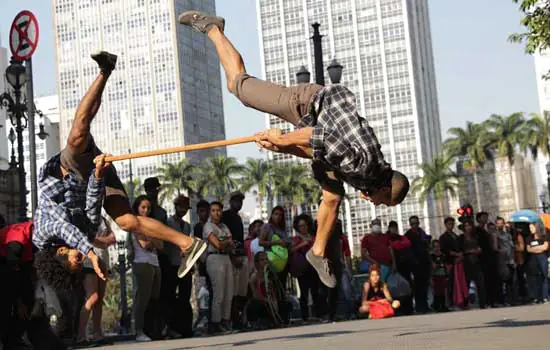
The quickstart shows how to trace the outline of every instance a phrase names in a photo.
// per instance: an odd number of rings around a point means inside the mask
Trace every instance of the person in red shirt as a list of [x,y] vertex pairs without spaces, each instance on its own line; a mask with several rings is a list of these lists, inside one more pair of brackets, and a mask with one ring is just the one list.
[[381,268],[381,275],[382,281],[386,281],[391,271],[395,269],[395,260],[393,250],[391,247],[390,235],[382,233],[381,221],[378,218],[372,221],[371,231],[372,229],[372,234],[364,236],[361,242],[361,257],[371,265],[379,265]]

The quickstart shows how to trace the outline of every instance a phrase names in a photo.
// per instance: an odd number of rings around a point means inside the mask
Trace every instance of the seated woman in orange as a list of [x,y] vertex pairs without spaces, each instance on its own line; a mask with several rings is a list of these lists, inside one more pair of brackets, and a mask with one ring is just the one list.
[[399,308],[400,304],[398,300],[393,300],[386,283],[382,282],[380,278],[381,274],[379,265],[371,265],[369,269],[369,279],[366,283],[365,281],[361,306],[359,310],[361,314],[369,314],[369,318],[386,318],[395,315],[393,310]]

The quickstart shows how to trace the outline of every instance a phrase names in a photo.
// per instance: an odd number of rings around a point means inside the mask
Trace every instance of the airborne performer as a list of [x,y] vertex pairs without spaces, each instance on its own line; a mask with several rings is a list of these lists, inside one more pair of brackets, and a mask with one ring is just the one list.
[[98,258],[92,249],[101,206],[102,193],[105,197],[103,205],[108,215],[126,232],[139,232],[145,235],[170,242],[179,247],[183,255],[178,274],[181,278],[187,273],[206,248],[206,244],[202,241],[180,233],[151,218],[133,215],[127,194],[113,166],[105,162],[105,157],[96,145],[90,131],[90,124],[100,108],[102,94],[108,79],[115,67],[117,56],[101,50],[91,57],[99,64],[100,72],[78,106],[65,148],[46,163],[41,171],[39,179],[40,194],[35,219],[33,242],[38,248],[53,251],[49,260],[52,267],[62,265],[65,269],[76,271],[80,269],[85,258],[89,258],[99,278],[104,278]]
[[277,116],[297,127],[295,131],[283,134],[280,129],[271,129],[257,134],[256,140],[259,146],[268,150],[313,159],[312,166],[314,177],[322,185],[323,195],[317,217],[318,225],[315,243],[306,256],[311,265],[316,269],[322,282],[331,288],[336,286],[336,279],[329,266],[329,262],[324,252],[338,215],[338,211],[344,192],[343,181],[360,191],[362,198],[370,201],[375,205],[383,204],[393,206],[400,204],[407,195],[409,188],[409,181],[402,173],[393,170],[384,160],[380,145],[372,129],[365,118],[358,114],[355,98],[352,92],[339,84],[325,87],[314,84],[302,84],[291,87],[285,87],[251,77],[246,72],[242,57],[224,34],[225,19],[195,11],[189,11],[180,15],[179,20],[181,24],[189,26],[199,32],[206,33],[215,46],[226,75],[228,89],[245,105],[254,109]]

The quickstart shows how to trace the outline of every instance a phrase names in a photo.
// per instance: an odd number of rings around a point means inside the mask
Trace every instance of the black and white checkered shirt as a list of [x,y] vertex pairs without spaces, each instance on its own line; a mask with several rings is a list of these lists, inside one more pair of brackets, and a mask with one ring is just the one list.
[[313,134],[310,140],[310,144],[312,148],[314,161],[320,161],[333,170],[338,177],[356,189],[369,193],[382,185],[387,184],[391,181],[392,173],[391,166],[384,161],[384,157],[381,151],[381,147],[373,130],[368,124],[367,120],[358,113],[354,94],[348,89],[341,85],[331,85],[321,89],[313,98],[310,108],[310,113],[302,118],[297,128],[313,127]]

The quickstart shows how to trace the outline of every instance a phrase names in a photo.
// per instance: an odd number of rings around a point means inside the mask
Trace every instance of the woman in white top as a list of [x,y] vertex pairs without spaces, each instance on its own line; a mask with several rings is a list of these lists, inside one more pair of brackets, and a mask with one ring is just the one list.
[[233,267],[229,255],[233,248],[232,236],[227,226],[221,222],[223,207],[222,203],[218,202],[212,202],[210,209],[210,218],[203,228],[203,237],[207,237],[208,242],[206,268],[211,281],[213,293],[211,314],[212,332],[216,333],[221,331],[228,330],[228,326],[231,315],[231,310],[233,295]]
[[[161,272],[158,259],[157,250],[163,249],[163,241],[146,236],[138,232],[134,232],[131,238],[134,251],[133,270],[136,285],[133,308],[137,341],[151,341],[151,338],[144,334],[145,313],[149,303],[158,300],[160,294],[161,278]],[[150,200],[147,196],[143,195],[136,198],[133,207],[134,212],[136,215],[148,217],[151,211],[152,204]]]

